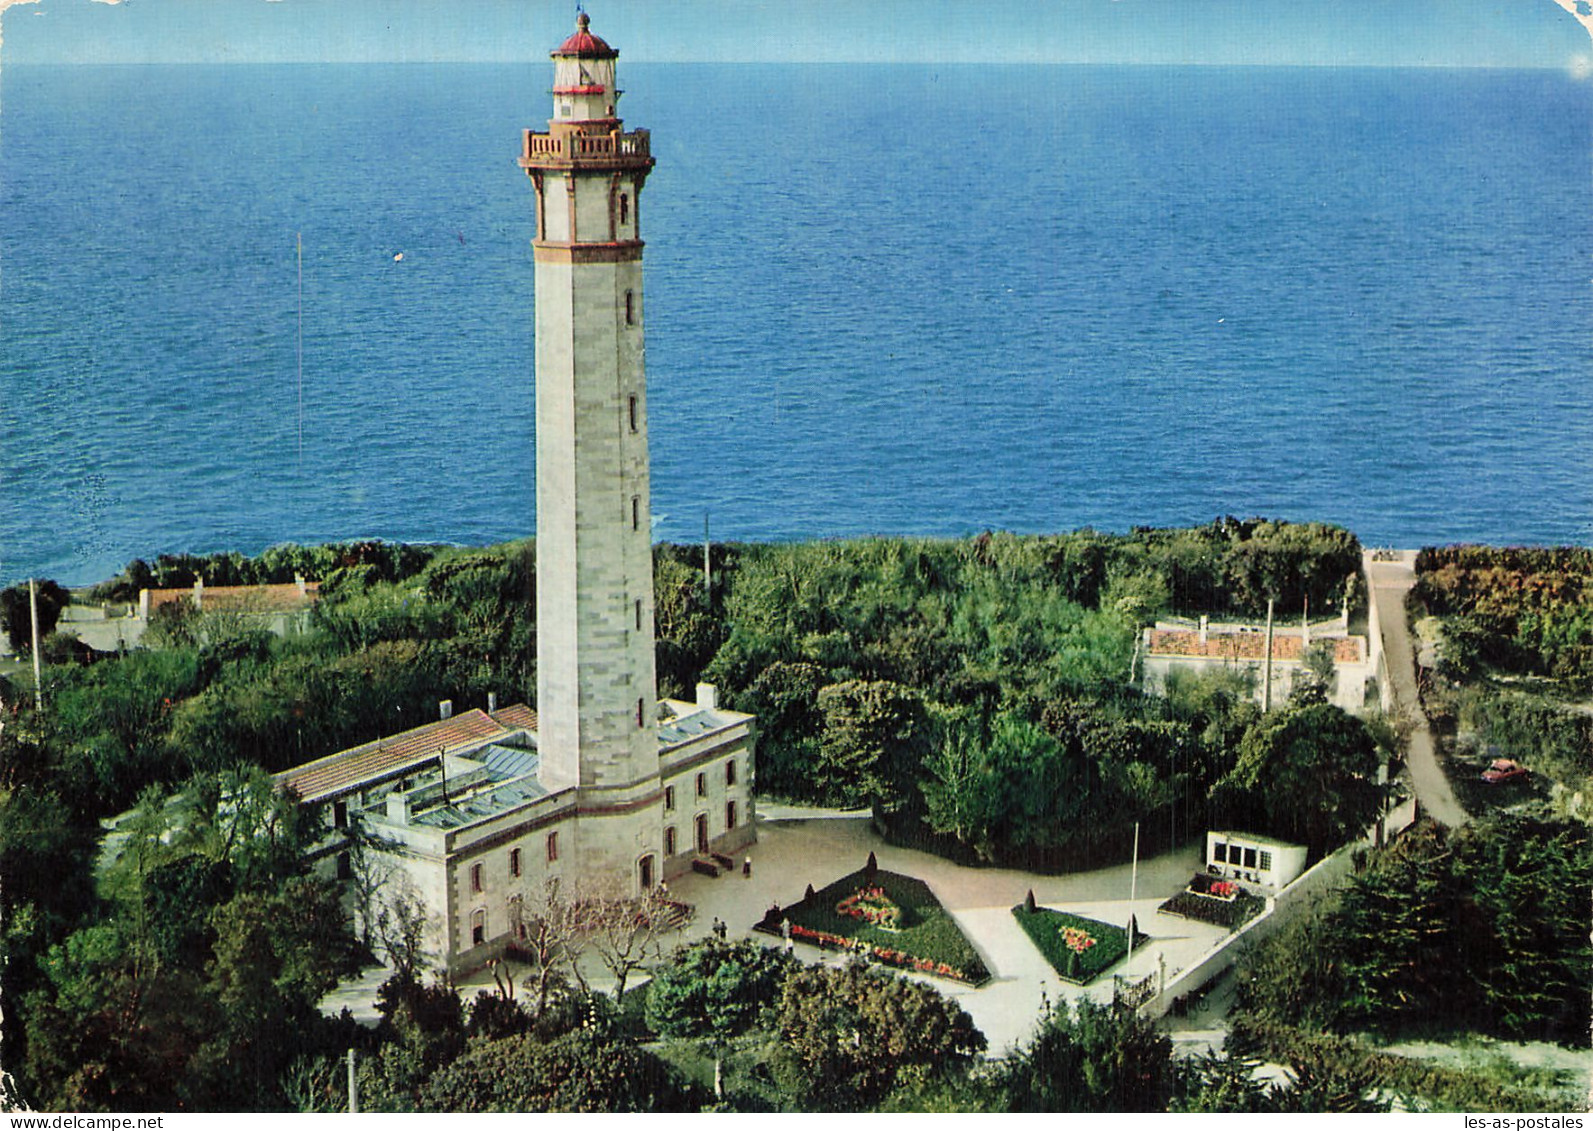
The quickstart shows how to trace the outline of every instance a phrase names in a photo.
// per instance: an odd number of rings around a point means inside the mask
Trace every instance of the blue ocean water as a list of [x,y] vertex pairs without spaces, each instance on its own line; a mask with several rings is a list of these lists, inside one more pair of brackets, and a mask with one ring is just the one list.
[[[658,164],[643,197],[654,509],[661,537],[736,539],[1199,523],[1225,513],[1337,521],[1373,544],[1593,541],[1593,85],[1553,72],[1085,67],[623,65],[626,123],[652,129]],[[532,195],[515,159],[522,127],[545,128],[548,73],[532,66],[5,67],[0,101],[0,583],[35,574],[75,584],[110,575],[133,556],[370,536],[479,543],[534,531]],[[303,382],[296,355],[302,235]]]

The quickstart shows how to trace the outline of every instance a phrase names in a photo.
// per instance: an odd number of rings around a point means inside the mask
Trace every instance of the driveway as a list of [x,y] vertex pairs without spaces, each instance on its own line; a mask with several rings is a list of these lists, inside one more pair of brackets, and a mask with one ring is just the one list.
[[1380,626],[1387,670],[1392,687],[1395,713],[1410,720],[1411,728],[1407,763],[1416,796],[1424,812],[1446,826],[1464,824],[1469,817],[1457,799],[1437,759],[1434,742],[1419,700],[1416,682],[1416,669],[1404,602],[1415,582],[1414,551],[1400,551],[1397,561],[1374,561],[1370,552],[1364,558],[1370,598],[1374,602]]

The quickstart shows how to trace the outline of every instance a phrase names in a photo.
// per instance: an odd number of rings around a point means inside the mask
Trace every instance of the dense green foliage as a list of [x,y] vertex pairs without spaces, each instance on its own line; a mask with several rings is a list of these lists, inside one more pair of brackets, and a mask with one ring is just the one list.
[[[1583,548],[1499,548],[1464,546],[1422,551],[1418,559],[1418,580],[1412,595],[1413,608],[1438,618],[1437,677],[1424,681],[1423,704],[1434,726],[1450,745],[1451,775],[1462,802],[1474,811],[1518,804],[1530,795],[1549,803],[1548,811],[1586,821],[1592,813],[1585,802],[1593,795],[1593,719],[1585,708],[1593,686],[1593,552]],[[1505,789],[1477,787],[1479,770],[1498,756],[1515,758],[1531,771],[1531,785],[1515,783]]]
[[[1087,984],[1127,955],[1129,931],[1125,928],[1042,906],[1031,910],[1021,904],[1012,908],[1012,914],[1057,973],[1066,980],[1078,984]],[[1136,943],[1147,937],[1136,930]],[[1067,943],[1069,939],[1076,940],[1077,949]]]
[[1322,854],[1366,831],[1381,810],[1387,791],[1376,782],[1380,756],[1376,735],[1359,719],[1325,703],[1288,707],[1254,723],[1239,742],[1237,762],[1212,792],[1220,827],[1260,830]]
[[1583,548],[1507,548],[1456,546],[1422,551],[1417,560],[1418,582],[1411,596],[1432,614],[1446,619],[1444,666],[1454,675],[1471,675],[1483,667],[1514,673],[1555,677],[1581,692],[1593,691],[1593,552]]
[[[37,716],[12,680],[0,740],[0,934],[8,999],[29,1003],[3,1014],[7,1066],[33,1102],[58,1106],[269,1106],[334,1102],[333,1040],[303,1004],[347,959],[345,927],[300,873],[292,815],[272,809],[259,776],[435,718],[441,698],[461,709],[535,699],[534,549],[529,542],[477,549],[359,544],[138,561],[95,596],[129,601],[143,588],[320,581],[311,632],[279,640],[239,617],[205,612],[159,628],[149,649],[87,665],[54,662],[45,670],[46,713]],[[872,807],[895,835],[966,859],[1062,868],[1126,852],[1135,821],[1144,823],[1148,851],[1205,825],[1212,796],[1259,715],[1232,679],[1176,681],[1168,700],[1143,700],[1128,682],[1137,627],[1162,611],[1259,614],[1271,596],[1287,607],[1337,605],[1359,562],[1354,538],[1337,528],[1226,520],[1185,531],[713,547],[713,589],[705,590],[698,547],[655,549],[655,621],[660,692],[686,696],[700,677],[719,682],[724,702],[760,715],[759,790],[781,796]],[[464,1046],[413,1025],[389,1033],[364,1070],[397,1107],[420,1105],[434,1069]],[[100,820],[138,805],[119,863],[95,883],[91,873]],[[316,966],[300,953],[310,930],[332,932]],[[520,1022],[500,1009],[472,1038],[512,1031]]]
[[[894,873],[866,868],[839,879],[779,913],[791,921],[795,940],[832,949],[849,949],[888,964],[980,984],[990,975],[972,944],[923,881]],[[888,928],[838,910],[838,905],[861,891],[876,889],[901,913],[896,928]],[[765,920],[764,929],[778,930],[779,921]]]
[[1007,1060],[1003,1074],[1008,1110],[1042,1112],[1145,1112],[1166,1110],[1174,1085],[1170,1040],[1134,1010],[1081,999],[1070,1008],[1065,1002],[1046,1010],[1029,1045]]
[[1243,1010],[1262,1021],[1311,1029],[1370,1029],[1387,1033],[1438,1028],[1474,1030],[1514,1039],[1538,1039],[1585,1046],[1588,1042],[1587,1005],[1593,986],[1593,950],[1587,935],[1587,892],[1593,889],[1593,843],[1584,825],[1502,815],[1451,832],[1430,823],[1413,828],[1375,859],[1329,907],[1284,929],[1258,949],[1240,973]]
[[697,1110],[700,1104],[661,1059],[631,1042],[578,1028],[549,1042],[527,1034],[476,1043],[431,1078],[424,1091],[421,1110],[440,1112],[668,1112]]
[[[28,584],[20,584],[0,591],[0,631],[4,631],[11,650],[19,652],[32,652],[33,602]],[[64,608],[70,603],[70,593],[53,580],[45,580],[35,585],[39,633],[42,653],[44,640],[53,632]]]
[[711,937],[677,948],[668,963],[656,969],[646,991],[645,1019],[648,1026],[661,1036],[702,1040],[719,1044],[752,1029],[777,1000],[782,984],[795,962],[781,952],[745,940],[734,944]]
[[896,1086],[965,1071],[987,1042],[963,1009],[926,985],[874,971],[856,963],[840,969],[819,966],[799,968],[785,980],[775,1023],[779,1035],[769,1065],[787,1095],[800,1110],[862,1110],[877,1104]]

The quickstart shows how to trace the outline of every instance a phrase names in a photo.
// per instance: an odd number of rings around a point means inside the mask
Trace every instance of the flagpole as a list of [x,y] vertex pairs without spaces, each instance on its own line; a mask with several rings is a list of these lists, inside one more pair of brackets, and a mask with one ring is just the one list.
[[1140,824],[1136,821],[1134,829],[1133,851],[1131,869],[1130,911],[1127,926],[1128,944],[1124,970],[1132,959],[1134,948],[1134,928],[1135,924],[1133,906],[1137,893],[1137,864]]

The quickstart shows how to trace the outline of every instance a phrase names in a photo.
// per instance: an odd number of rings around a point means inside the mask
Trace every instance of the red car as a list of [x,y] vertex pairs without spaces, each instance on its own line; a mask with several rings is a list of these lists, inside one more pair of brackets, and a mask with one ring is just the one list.
[[1481,775],[1481,780],[1486,783],[1495,784],[1516,780],[1526,777],[1529,771],[1514,760],[1501,758],[1493,761],[1489,768],[1483,771]]

